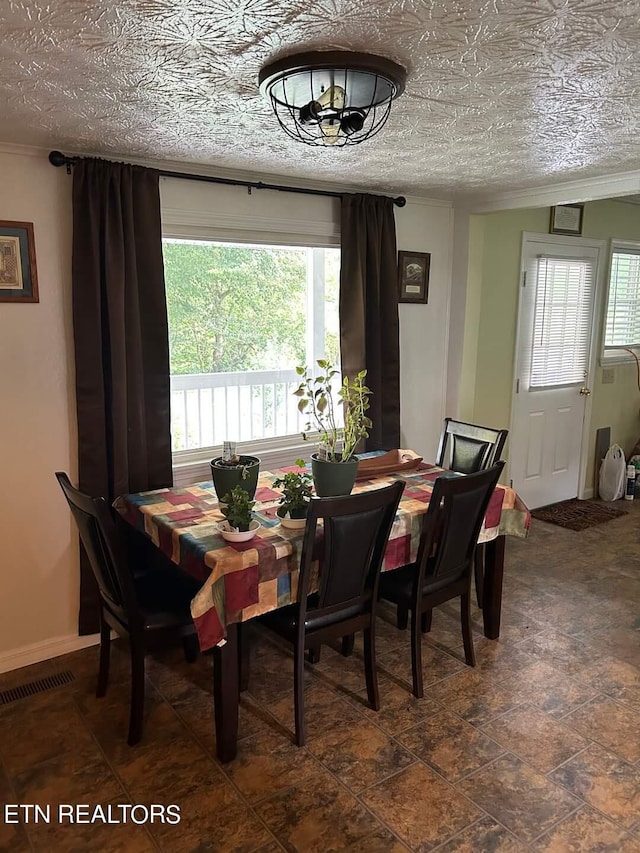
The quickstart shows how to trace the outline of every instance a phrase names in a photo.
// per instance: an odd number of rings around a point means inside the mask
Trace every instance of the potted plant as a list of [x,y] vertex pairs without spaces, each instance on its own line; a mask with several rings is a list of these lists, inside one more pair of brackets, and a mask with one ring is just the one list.
[[279,501],[280,505],[276,512],[283,527],[300,528],[305,526],[308,509],[312,494],[312,476],[306,472],[304,460],[298,459],[295,464],[302,470],[287,472],[273,482],[273,487],[282,489],[282,495]]
[[[320,449],[312,455],[312,470],[316,493],[321,497],[349,494],[355,481],[358,463],[356,448],[361,439],[368,437],[372,423],[366,413],[369,407],[370,390],[364,383],[366,370],[360,371],[353,381],[345,375],[334,399],[334,379],[339,372],[328,359],[320,359],[317,363],[321,373],[315,378],[310,375],[306,367],[295,368],[302,381],[294,393],[299,398],[298,409],[310,417],[301,435],[308,441],[311,430],[317,430],[319,434]],[[336,418],[340,404],[343,408],[344,426],[339,428]]]
[[234,542],[246,541],[252,538],[260,527],[259,521],[253,519],[252,509],[255,503],[242,486],[238,485],[223,495],[220,505],[221,511],[226,520],[219,524],[220,532],[224,539]]
[[231,491],[239,484],[248,494],[251,500],[254,496],[256,490],[260,461],[258,457],[247,455],[235,455],[235,442],[224,442],[224,455],[210,461],[214,486],[219,500],[223,500],[222,496]]

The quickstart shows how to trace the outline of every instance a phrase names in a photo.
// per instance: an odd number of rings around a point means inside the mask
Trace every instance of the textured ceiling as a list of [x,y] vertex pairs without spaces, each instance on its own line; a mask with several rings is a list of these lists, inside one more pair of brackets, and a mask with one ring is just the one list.
[[[633,0],[486,0],[125,0],[57,0],[34,2],[0,0],[0,141],[125,157],[185,161],[225,168],[345,183],[376,189],[435,195],[484,194],[639,168],[638,95],[640,88],[640,3]],[[407,90],[393,107],[389,122],[376,139],[339,150],[310,148],[286,137],[257,88],[258,69],[273,57],[307,48],[369,51],[387,56],[408,68]]]

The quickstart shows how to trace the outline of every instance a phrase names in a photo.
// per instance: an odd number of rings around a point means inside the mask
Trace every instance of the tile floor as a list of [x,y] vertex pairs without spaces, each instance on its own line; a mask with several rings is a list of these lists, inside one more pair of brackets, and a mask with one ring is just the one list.
[[0,791],[2,803],[178,804],[183,818],[179,825],[0,825],[0,850],[20,851],[261,851],[426,851],[483,853],[487,851],[602,851],[640,853],[640,502],[624,517],[579,533],[534,521],[528,541],[508,540],[502,637],[497,643],[483,639],[479,612],[475,612],[477,667],[464,666],[455,608],[446,606],[435,613],[432,633],[424,639],[425,698],[419,702],[411,697],[408,636],[394,628],[390,609],[380,618],[378,640],[382,709],[376,714],[367,707],[359,644],[349,660],[327,647],[318,666],[308,666],[306,690],[307,747],[293,745],[292,666],[291,656],[268,634],[255,631],[250,691],[242,696],[238,760],[221,767],[215,759],[210,690],[212,657],[187,665],[176,651],[149,658],[145,740],[132,750],[125,743],[128,707],[127,655],[115,652],[112,684],[105,700],[95,699],[96,648],[0,676],[0,689],[71,668],[75,682],[0,707]]

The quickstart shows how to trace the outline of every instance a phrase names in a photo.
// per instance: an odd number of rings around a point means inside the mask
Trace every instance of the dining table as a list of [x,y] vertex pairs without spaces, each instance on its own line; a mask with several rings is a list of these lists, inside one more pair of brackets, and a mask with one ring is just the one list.
[[[170,560],[203,585],[191,603],[192,615],[202,651],[214,649],[213,693],[217,756],[224,763],[236,758],[240,691],[238,626],[260,615],[295,602],[304,530],[283,527],[277,514],[281,492],[273,487],[274,481],[288,471],[299,470],[295,467],[260,472],[255,497],[254,516],[261,526],[250,541],[230,543],[222,538],[218,526],[224,519],[211,481],[118,496],[113,506],[132,527],[151,540]],[[484,576],[482,610],[485,637],[497,640],[500,630],[505,544],[505,536],[527,537],[531,514],[514,489],[499,483],[492,494],[478,541],[484,545]],[[423,521],[437,477],[464,476],[424,462],[413,469],[357,480],[352,493],[381,488],[401,478],[405,485],[384,556],[382,571],[392,571],[415,560]]]

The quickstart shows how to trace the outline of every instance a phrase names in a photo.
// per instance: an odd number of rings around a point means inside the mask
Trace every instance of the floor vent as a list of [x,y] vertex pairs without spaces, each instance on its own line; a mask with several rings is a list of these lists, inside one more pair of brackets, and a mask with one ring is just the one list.
[[0,692],[0,705],[7,704],[36,694],[41,693],[53,688],[72,682],[76,676],[70,671],[64,671],[50,676],[20,685]]

